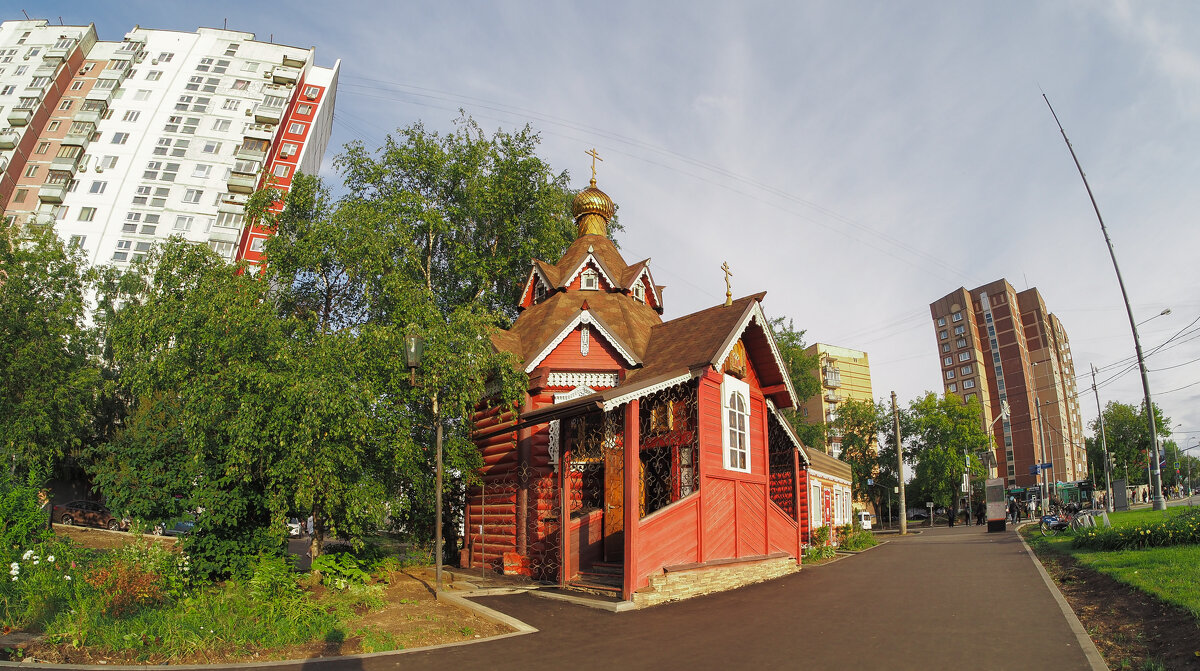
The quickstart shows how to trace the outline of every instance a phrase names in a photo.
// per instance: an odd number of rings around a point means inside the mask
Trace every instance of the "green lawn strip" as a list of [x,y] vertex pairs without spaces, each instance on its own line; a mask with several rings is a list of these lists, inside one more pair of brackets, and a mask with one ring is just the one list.
[[1156,597],[1162,601],[1188,610],[1195,617],[1200,620],[1200,545],[1188,545],[1107,552],[1083,551],[1072,551],[1068,544],[1067,549],[1081,564]]
[[47,641],[83,645],[114,653],[132,652],[140,661],[156,657],[175,662],[196,654],[248,655],[260,651],[314,642],[339,643],[348,637],[345,622],[355,617],[355,609],[381,607],[382,599],[378,588],[358,587],[343,591],[330,591],[318,602],[306,596],[282,602],[266,602],[254,598],[244,586],[234,583],[227,583],[167,605],[147,608],[123,618],[113,618],[91,611],[61,614],[47,628]]
[[[1190,544],[1148,548],[1108,551],[1083,550],[1072,548],[1073,534],[1067,531],[1048,537],[1042,536],[1035,524],[1022,529],[1023,536],[1037,552],[1049,551],[1071,556],[1082,565],[1153,596],[1166,603],[1184,608],[1200,621],[1200,545]],[[1164,512],[1147,509],[1112,513],[1108,516],[1114,528],[1146,527],[1160,523],[1165,517]],[[1178,514],[1183,511],[1173,509],[1166,511],[1166,516]]]

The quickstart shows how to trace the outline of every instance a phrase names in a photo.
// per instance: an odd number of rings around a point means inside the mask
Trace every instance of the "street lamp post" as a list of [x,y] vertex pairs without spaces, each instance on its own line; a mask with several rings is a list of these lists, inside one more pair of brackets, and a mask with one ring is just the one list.
[[1162,496],[1156,426],[1146,367],[1138,333],[1137,326],[1115,255],[1112,243],[1083,169],[1065,132],[1045,94],[1045,100],[1053,115],[1084,184],[1096,214],[1112,260],[1125,306],[1134,341],[1136,354],[1143,390],[1155,466],[1152,478],[1153,506],[1154,510],[1166,510],[1165,501]]
[[[442,450],[443,434],[436,388],[431,395],[432,411],[434,416],[436,436],[435,512],[435,540],[434,544],[435,566],[435,594],[440,595],[442,588],[442,577],[443,559],[442,536],[443,508],[442,503],[443,475],[443,455]],[[406,340],[406,353],[407,363],[410,370],[410,381],[415,387],[416,379],[416,370],[420,367],[424,348],[423,338],[416,335],[409,335]]]
[[1103,452],[1104,468],[1106,488],[1106,509],[1108,513],[1114,511],[1112,498],[1113,494],[1112,490],[1109,458],[1106,443],[1106,439],[1104,426],[1103,409],[1101,408],[1096,381],[1097,368],[1092,364],[1091,369],[1093,381],[1093,390],[1095,395],[1098,411],[1100,440]]

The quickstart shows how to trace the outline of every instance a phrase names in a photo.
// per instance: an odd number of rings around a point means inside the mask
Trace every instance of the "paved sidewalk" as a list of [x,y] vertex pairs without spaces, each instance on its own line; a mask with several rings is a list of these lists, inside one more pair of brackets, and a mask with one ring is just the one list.
[[1105,669],[1089,640],[1081,646],[1077,620],[1063,612],[1057,590],[1046,582],[1037,564],[1014,531],[987,534],[984,527],[931,528],[907,537],[889,536],[886,545],[822,566],[806,567],[797,574],[737,590],[621,614],[525,594],[479,597],[475,601],[533,626],[538,632],[402,654],[270,664],[272,670],[493,669],[687,669],[886,669],[890,671],[909,669],[1052,669],[1059,671]]

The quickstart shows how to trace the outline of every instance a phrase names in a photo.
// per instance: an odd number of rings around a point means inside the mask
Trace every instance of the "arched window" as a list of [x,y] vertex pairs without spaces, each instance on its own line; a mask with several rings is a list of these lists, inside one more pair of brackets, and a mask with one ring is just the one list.
[[535,279],[534,286],[534,301],[535,305],[545,299],[546,293],[546,286],[540,281]]
[[634,298],[640,302],[646,303],[645,292],[645,286],[640,279],[632,288],[632,294]]
[[750,419],[749,396],[749,387],[745,382],[727,375],[722,387],[723,399],[723,429],[724,465],[726,469],[750,473],[751,465],[749,426]]

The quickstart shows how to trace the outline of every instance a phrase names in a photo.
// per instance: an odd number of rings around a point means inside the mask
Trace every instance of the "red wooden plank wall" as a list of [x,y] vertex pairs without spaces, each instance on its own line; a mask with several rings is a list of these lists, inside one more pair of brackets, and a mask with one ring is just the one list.
[[658,573],[666,566],[700,561],[699,540],[700,519],[702,504],[702,493],[698,492],[666,507],[641,520],[638,526],[638,541],[634,549],[637,558],[638,573],[633,590],[647,585],[649,576]]
[[764,486],[756,483],[738,482],[736,507],[737,557],[755,556],[767,554],[766,501],[764,494]]
[[624,369],[624,359],[607,341],[596,327],[589,326],[589,352],[587,356],[582,355],[580,351],[581,330],[577,327],[539,364],[539,368],[548,368],[556,370],[583,371],[616,371]]
[[783,551],[788,553],[797,558],[800,556],[797,541],[796,531],[797,523],[781,508],[771,502],[768,506],[768,553]]

